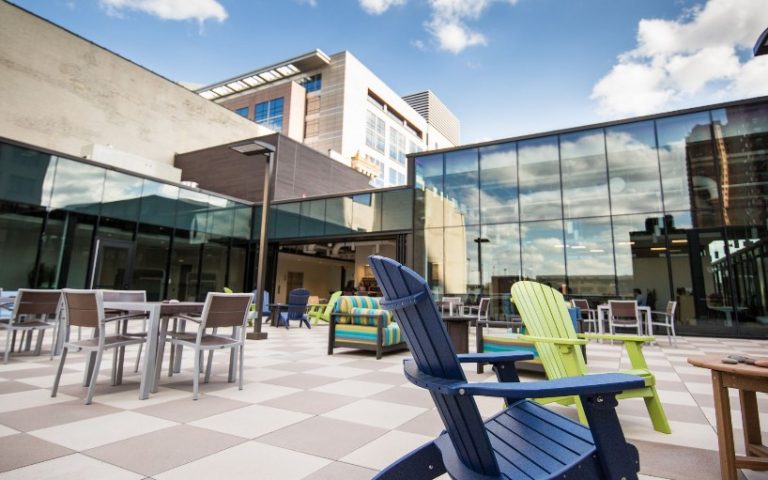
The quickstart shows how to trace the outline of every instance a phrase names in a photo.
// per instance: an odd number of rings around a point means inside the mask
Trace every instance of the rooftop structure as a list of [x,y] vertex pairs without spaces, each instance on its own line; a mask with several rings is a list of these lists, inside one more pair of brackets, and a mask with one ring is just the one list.
[[407,175],[405,155],[427,149],[455,146],[459,143],[459,122],[446,106],[430,91],[403,99],[348,51],[326,56],[320,49],[198,89],[200,95],[321,152],[370,176],[372,185],[380,187],[406,184]]

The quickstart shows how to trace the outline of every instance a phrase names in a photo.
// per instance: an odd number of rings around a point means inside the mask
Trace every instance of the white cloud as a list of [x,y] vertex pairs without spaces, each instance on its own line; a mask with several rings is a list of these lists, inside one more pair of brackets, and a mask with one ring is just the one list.
[[387,11],[391,7],[405,4],[405,0],[359,0],[360,6],[368,13],[374,15],[378,15],[382,14]]
[[[478,20],[493,3],[504,3],[511,6],[516,4],[519,0],[427,0],[431,12],[429,20],[424,23],[425,28],[435,41],[439,49],[444,50],[457,54],[470,47],[487,45],[488,41],[484,34],[475,30],[468,25],[467,21]],[[358,0],[361,7],[368,13],[374,15],[381,15],[394,6],[406,4],[406,0]],[[426,49],[422,41],[411,42],[417,48],[421,50]]]
[[638,23],[637,48],[619,55],[617,64],[593,86],[592,99],[597,101],[600,109],[606,115],[638,115],[681,106],[693,101],[698,104],[768,94],[768,60],[761,58],[751,58],[751,48],[768,21],[768,9],[764,0],[709,0],[703,5],[690,10],[679,20],[643,19]]
[[211,19],[222,22],[228,17],[227,13],[223,6],[216,0],[100,0],[101,6],[106,9],[109,14],[120,16],[123,10],[137,10],[167,20],[196,20],[202,25],[204,21]]

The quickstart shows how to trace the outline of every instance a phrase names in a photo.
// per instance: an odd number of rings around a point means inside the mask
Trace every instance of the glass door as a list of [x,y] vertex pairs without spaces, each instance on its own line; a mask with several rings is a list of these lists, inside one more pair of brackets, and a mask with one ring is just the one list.
[[132,241],[97,238],[96,243],[96,255],[93,264],[92,274],[89,283],[89,287],[95,289],[111,289],[124,290],[129,289],[132,276],[134,245]]

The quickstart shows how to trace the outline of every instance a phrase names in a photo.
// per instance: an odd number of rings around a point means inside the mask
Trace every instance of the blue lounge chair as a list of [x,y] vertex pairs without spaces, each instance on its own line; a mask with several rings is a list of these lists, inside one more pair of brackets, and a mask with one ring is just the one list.
[[311,330],[311,326],[306,316],[306,312],[310,293],[308,290],[301,288],[290,290],[288,297],[288,301],[279,313],[279,317],[278,326],[284,325],[287,328],[289,328],[291,320],[299,320],[299,326],[305,325]]
[[[525,352],[456,355],[426,282],[418,274],[389,258],[370,256],[369,262],[385,297],[381,307],[393,310],[413,357],[404,362],[405,376],[413,383],[430,391],[446,429],[437,439],[414,450],[379,473],[377,479],[431,479],[447,472],[452,478],[465,479],[552,478],[565,479],[636,479],[639,466],[637,449],[626,442],[615,411],[617,393],[624,390],[643,387],[643,379],[629,374],[604,374],[520,383],[513,362],[532,358]],[[585,407],[589,428],[525,399],[555,395],[579,395]],[[468,383],[460,363],[490,362],[500,383]],[[474,400],[476,394],[506,399],[507,408],[484,423]]]

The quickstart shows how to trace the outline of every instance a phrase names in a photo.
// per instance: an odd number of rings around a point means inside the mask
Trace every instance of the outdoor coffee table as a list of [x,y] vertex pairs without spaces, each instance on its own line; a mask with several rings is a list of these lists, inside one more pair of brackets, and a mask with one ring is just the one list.
[[[755,470],[768,470],[768,448],[762,444],[760,422],[757,406],[756,392],[768,393],[768,369],[744,364],[727,364],[722,362],[723,355],[711,355],[699,357],[689,357],[687,362],[695,366],[711,370],[714,396],[721,470],[721,478],[725,480],[737,480],[737,467]],[[728,388],[738,389],[744,431],[745,455],[735,455]]]
[[477,316],[463,315],[443,315],[442,319],[445,324],[447,331],[457,353],[469,353],[469,325],[472,320],[476,320]]
[[204,303],[198,302],[179,302],[175,303],[157,302],[133,302],[115,301],[103,303],[104,309],[110,309],[128,311],[143,311],[149,313],[147,328],[148,333],[143,363],[139,395],[139,399],[143,400],[149,397],[150,392],[156,392],[162,358],[157,358],[162,354],[164,345],[159,346],[159,337],[164,337],[167,329],[167,318],[181,314],[193,314],[202,312]]

